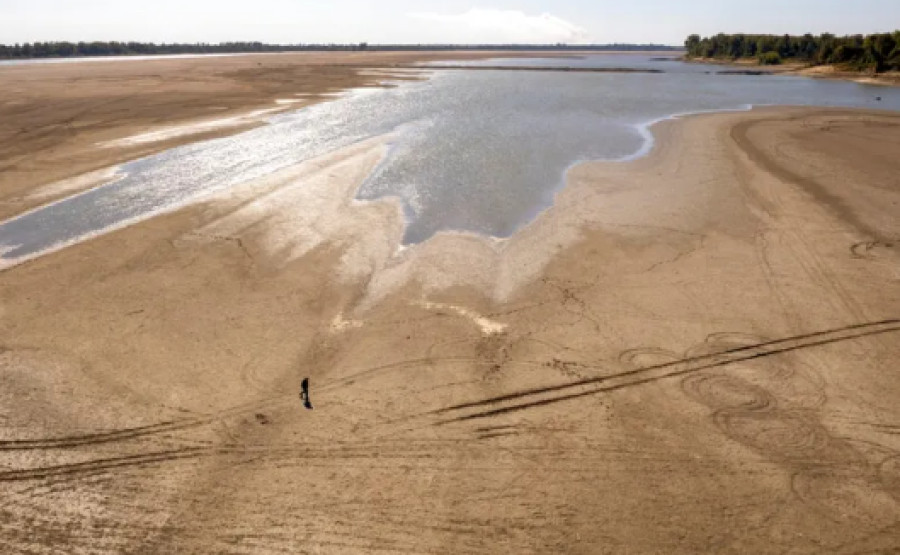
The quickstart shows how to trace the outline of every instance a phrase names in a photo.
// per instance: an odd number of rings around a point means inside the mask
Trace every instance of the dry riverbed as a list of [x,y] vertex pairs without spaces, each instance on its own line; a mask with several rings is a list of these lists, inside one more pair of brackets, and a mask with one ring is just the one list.
[[[879,552],[900,547],[900,380],[895,371],[900,359],[900,115],[846,110],[766,108],[745,113],[696,116],[655,125],[656,145],[650,156],[628,163],[586,163],[573,168],[553,207],[504,242],[450,233],[398,252],[403,216],[392,202],[354,202],[354,189],[384,153],[384,138],[376,138],[232,190],[215,198],[0,271],[0,545],[5,551],[250,552],[300,551],[463,552]],[[61,118],[23,152],[11,138],[1,145],[20,177],[4,176],[4,195],[34,176],[39,162],[72,163],[105,135],[102,124],[63,140],[68,117],[76,127],[79,100],[60,100]],[[134,119],[133,133],[173,121],[158,114]],[[314,410],[304,410],[298,389],[307,376]],[[227,62],[249,66],[228,71],[268,71],[248,60]]]

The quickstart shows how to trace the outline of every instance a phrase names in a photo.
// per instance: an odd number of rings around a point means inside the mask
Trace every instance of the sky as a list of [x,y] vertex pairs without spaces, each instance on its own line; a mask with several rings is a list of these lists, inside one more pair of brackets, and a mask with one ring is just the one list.
[[213,42],[251,40],[273,43],[612,43],[619,42],[681,45],[688,34],[745,33],[801,34],[806,32],[848,34],[890,31],[900,27],[900,0],[763,0],[741,1],[717,0],[521,0],[445,1],[421,0],[0,0],[0,43],[60,40],[104,40],[168,42]]

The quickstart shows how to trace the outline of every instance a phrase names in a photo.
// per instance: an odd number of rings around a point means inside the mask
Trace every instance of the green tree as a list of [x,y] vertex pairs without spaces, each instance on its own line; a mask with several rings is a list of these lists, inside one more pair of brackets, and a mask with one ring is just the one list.
[[782,59],[778,52],[770,51],[765,53],[759,54],[758,62],[762,65],[777,65],[782,63]]
[[699,55],[699,50],[701,42],[700,36],[696,34],[693,34],[688,36],[684,43],[685,49],[690,56],[695,56]]

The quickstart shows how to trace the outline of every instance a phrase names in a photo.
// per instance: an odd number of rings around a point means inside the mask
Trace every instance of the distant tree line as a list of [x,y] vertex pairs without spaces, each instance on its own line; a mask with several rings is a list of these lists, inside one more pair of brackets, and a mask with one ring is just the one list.
[[488,44],[477,45],[433,44],[421,44],[417,45],[401,44],[370,45],[366,43],[350,44],[268,44],[256,42],[193,43],[175,43],[165,44],[134,42],[94,42],[39,42],[8,45],[0,44],[0,59],[90,56],[107,56],[226,53],[284,52],[289,51],[351,51],[370,50],[374,51],[459,50],[590,50],[600,51],[621,50],[629,51],[642,50],[665,51],[680,50],[680,47],[651,44],[569,45],[565,44],[524,45],[520,44],[506,44],[502,45]]
[[856,35],[839,37],[832,34],[794,36],[790,35],[770,35],[720,34],[703,38],[695,34],[688,37],[684,44],[688,57],[718,58],[723,59],[756,58],[762,64],[777,64],[785,60],[796,60],[814,65],[827,64],[837,64],[853,69],[880,72],[890,70],[900,70],[900,30],[892,33],[871,34],[866,36]]

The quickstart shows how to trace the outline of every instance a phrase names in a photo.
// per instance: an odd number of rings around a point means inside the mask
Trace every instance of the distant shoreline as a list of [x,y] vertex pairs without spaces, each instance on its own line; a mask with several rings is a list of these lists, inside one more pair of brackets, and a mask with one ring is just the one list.
[[483,50],[466,49],[462,50],[413,50],[405,51],[401,50],[329,51],[317,51],[313,50],[297,51],[247,52],[221,53],[149,54],[148,55],[132,54],[93,56],[60,56],[54,57],[0,58],[0,67],[36,64],[48,64],[71,63],[168,60],[235,57],[246,56],[281,56],[303,54],[315,55],[322,54],[364,54],[368,53],[379,54],[448,54],[459,53],[471,55],[495,54],[499,56],[517,56],[525,54],[533,54],[537,57],[547,56],[576,58],[586,54],[627,55],[654,55],[669,54],[664,58],[676,60],[682,59],[683,50],[523,50],[493,50],[489,49]]
[[683,47],[657,44],[590,44],[578,45],[556,44],[382,44],[370,45],[366,43],[350,44],[296,44],[292,45],[266,44],[255,42],[234,42],[213,44],[201,43],[192,44],[184,43],[165,44],[130,42],[77,42],[60,41],[56,42],[39,42],[10,45],[0,43],[0,60],[62,59],[79,58],[117,58],[135,56],[222,55],[310,52],[314,53],[333,52],[465,52],[488,51],[523,52],[684,52]]
[[790,73],[814,77],[826,77],[857,81],[870,84],[900,84],[900,57],[897,52],[900,45],[900,29],[890,33],[881,33],[838,36],[828,33],[816,35],[728,34],[721,33],[708,37],[692,34],[685,41],[685,61],[731,63],[741,66],[753,65],[773,69],[761,73]]
[[733,69],[721,73],[729,73],[738,74],[743,73],[781,75],[789,75],[850,81],[866,84],[870,84],[886,86],[900,86],[900,72],[894,71],[875,73],[843,69],[834,64],[810,65],[806,63],[789,61],[776,66],[765,66],[757,64],[756,58],[740,58],[735,60],[715,58],[695,58],[683,57],[682,61],[689,63],[728,66]]

